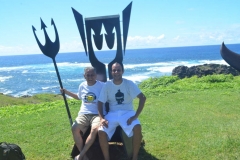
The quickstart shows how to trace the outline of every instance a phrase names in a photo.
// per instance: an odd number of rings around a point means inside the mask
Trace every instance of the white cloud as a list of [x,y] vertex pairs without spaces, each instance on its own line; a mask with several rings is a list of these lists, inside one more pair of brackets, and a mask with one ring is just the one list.
[[200,41],[199,42],[207,43],[209,44],[213,43],[211,44],[221,43],[221,42],[226,40],[230,40],[233,41],[229,43],[236,43],[237,37],[238,34],[239,36],[239,33],[235,32],[220,31],[216,30],[216,31],[209,32],[209,31],[199,33],[197,37]]
[[176,40],[175,41],[179,40],[180,36],[178,36],[172,39]]
[[215,37],[210,35],[209,38],[211,39],[215,39]]
[[60,51],[58,52],[82,52],[86,51],[84,49],[84,47],[81,41],[74,41],[76,40],[69,42],[65,42],[61,44],[60,45]]
[[162,35],[156,36],[143,36],[145,37],[141,36],[129,36],[127,40],[127,47],[130,48],[145,48],[158,47],[161,42],[165,39],[165,35],[163,33]]
[[166,36],[163,34],[159,36],[156,38],[160,40],[162,39]]
[[[11,55],[15,54],[17,55],[26,54],[30,54],[34,52],[31,52],[35,50],[34,48],[36,47],[30,46],[0,46],[0,55]],[[39,54],[39,51],[38,52]]]
[[[234,43],[240,43],[240,25],[235,24],[228,28],[224,30],[216,29],[212,31],[208,30],[204,30],[198,31],[194,30],[194,32],[189,31],[187,32],[179,32],[175,35],[163,34],[155,36],[150,35],[146,36],[128,36],[127,40],[126,49],[147,48],[169,47],[184,46],[208,45],[217,44],[221,44],[224,40],[224,42],[229,44]],[[27,54],[42,54],[42,53],[37,44],[26,46],[27,45],[9,46],[0,45],[0,55],[11,55],[16,54],[14,55]],[[71,42],[60,42],[60,53],[67,52],[84,52],[84,48],[81,40],[78,36],[77,38],[72,38]],[[102,49],[103,50],[109,50],[105,43]],[[116,45],[115,43],[113,50],[116,50]]]

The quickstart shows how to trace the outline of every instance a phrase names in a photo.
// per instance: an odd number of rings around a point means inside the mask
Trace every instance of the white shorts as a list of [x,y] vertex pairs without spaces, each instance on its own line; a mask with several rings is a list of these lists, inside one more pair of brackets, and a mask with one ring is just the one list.
[[108,128],[101,126],[99,128],[100,131],[105,131],[108,136],[108,140],[110,140],[114,133],[116,129],[116,127],[120,125],[121,127],[128,137],[132,137],[133,135],[133,129],[135,125],[140,124],[140,121],[137,119],[132,122],[131,125],[127,125],[127,120],[131,117],[135,115],[135,111],[110,111],[105,117],[105,118],[108,122]]

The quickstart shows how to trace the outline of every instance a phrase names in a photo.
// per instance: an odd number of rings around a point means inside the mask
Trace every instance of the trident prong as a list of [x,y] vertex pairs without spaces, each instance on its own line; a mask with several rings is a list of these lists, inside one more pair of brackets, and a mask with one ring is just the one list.
[[55,26],[54,27],[56,38],[54,42],[51,41],[46,31],[47,26],[44,23],[40,17],[41,21],[41,29],[43,29],[45,38],[45,45],[42,45],[38,39],[38,37],[37,37],[35,32],[36,30],[34,26],[32,26],[32,29],[36,40],[40,49],[43,53],[45,55],[53,59],[54,59],[58,52],[60,48],[59,38],[57,30],[54,22],[52,18],[51,21],[51,25]]
[[235,69],[240,72],[240,54],[238,54],[230,50],[225,46],[224,41],[221,46],[220,51],[222,57],[229,65]]
[[[52,42],[49,37],[46,31],[46,26],[42,20],[41,18],[41,29],[43,29],[45,38],[45,46],[42,45],[38,39],[35,32],[36,30],[34,26],[32,26],[32,29],[36,40],[38,44],[40,49],[43,53],[45,55],[51,58],[52,58],[54,64],[55,70],[57,74],[58,80],[61,88],[63,88],[63,87],[60,76],[55,59],[55,58],[58,53],[60,46],[58,33],[54,22],[52,18],[51,21],[51,23],[54,27],[56,37],[55,42]],[[70,126],[72,126],[72,120],[70,111],[68,105],[67,100],[64,92],[62,95],[64,99],[65,104],[68,115],[69,120],[70,122]]]

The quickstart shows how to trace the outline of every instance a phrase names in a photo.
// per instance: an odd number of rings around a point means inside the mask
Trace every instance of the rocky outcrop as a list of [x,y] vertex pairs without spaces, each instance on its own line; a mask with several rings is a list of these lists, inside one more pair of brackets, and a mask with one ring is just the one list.
[[208,75],[219,74],[231,74],[235,76],[240,75],[240,72],[239,72],[232,67],[231,66],[216,64],[203,64],[205,65],[191,66],[193,67],[181,66],[175,67],[172,72],[172,75],[177,76],[182,79],[182,78],[195,76],[196,74],[199,77]]

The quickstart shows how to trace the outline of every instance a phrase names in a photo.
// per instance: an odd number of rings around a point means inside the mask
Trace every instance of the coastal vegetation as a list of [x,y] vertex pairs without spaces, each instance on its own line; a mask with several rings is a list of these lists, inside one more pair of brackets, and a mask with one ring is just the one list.
[[[239,101],[240,97],[240,76],[224,75],[210,75],[199,78],[195,76],[194,77],[181,79],[176,76],[166,76],[149,78],[138,85],[147,97],[145,107],[139,118],[142,124],[144,145],[140,149],[139,160],[155,160],[162,159],[166,160],[187,159],[240,159],[240,105]],[[1,106],[0,109],[0,141],[4,141],[19,144],[28,160],[43,160],[47,159],[58,160],[65,160],[70,159],[70,155],[74,142],[72,138],[71,130],[64,103],[61,96],[48,94],[34,95],[41,98],[26,97],[18,98],[0,95]],[[72,99],[68,99],[68,103],[73,119],[77,116],[79,108],[81,102]],[[137,107],[139,101],[135,100],[133,104]],[[118,158],[124,160],[126,156],[122,155]]]
[[0,107],[7,106],[19,105],[36,104],[44,102],[51,102],[57,100],[61,100],[63,96],[54,94],[49,94],[45,93],[47,94],[38,94],[31,96],[25,96],[17,98],[10,96],[5,96],[7,95],[0,94],[0,101],[1,99]]

